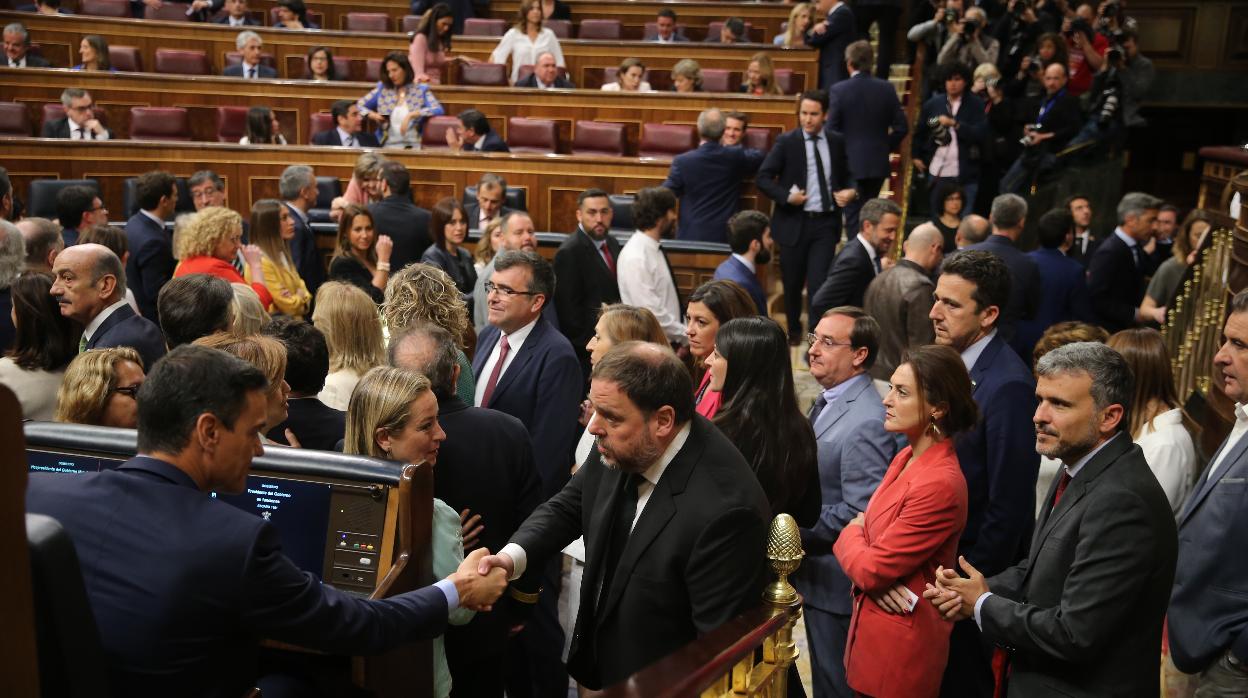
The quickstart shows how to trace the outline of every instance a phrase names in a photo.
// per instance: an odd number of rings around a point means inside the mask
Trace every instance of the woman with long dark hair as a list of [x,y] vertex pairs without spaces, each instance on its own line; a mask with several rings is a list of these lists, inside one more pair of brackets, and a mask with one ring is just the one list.
[[340,218],[337,245],[329,267],[328,279],[350,283],[366,291],[379,306],[384,299],[384,291],[391,275],[390,260],[394,242],[388,235],[377,236],[372,215],[365,207],[349,204],[343,210]]
[[45,274],[27,272],[17,277],[11,284],[12,312],[16,333],[14,345],[8,355],[0,359],[0,383],[9,387],[17,397],[25,419],[53,420],[57,405],[57,391],[62,382],[66,367],[77,353],[77,341],[82,329],[62,315],[56,298],[49,294],[54,280]]
[[305,79],[316,81],[334,81],[339,79],[337,74],[332,52],[328,47],[319,45],[311,47],[307,52],[305,58]]
[[82,62],[72,68],[72,70],[117,72],[111,65],[107,40],[102,36],[93,34],[85,36],[80,43],[79,51]]
[[409,48],[408,57],[417,82],[426,82],[439,83],[442,75],[442,67],[459,58],[450,56],[454,18],[450,5],[444,3],[438,3],[424,13],[414,34]]
[[733,319],[757,315],[757,306],[744,288],[734,282],[726,280],[713,280],[700,286],[689,296],[686,314],[686,335],[696,371],[694,378],[700,380],[695,393],[695,408],[699,414],[712,420],[721,403],[721,394],[710,387],[711,375],[704,371],[706,360],[714,348],[719,327]]
[[261,106],[253,106],[248,111],[246,123],[246,134],[240,139],[239,144],[265,144],[286,145],[287,141],[281,133],[280,124],[270,108]]
[[245,278],[248,283],[262,282],[268,290],[272,299],[271,312],[302,318],[307,311],[312,299],[311,295],[293,262],[291,243],[295,233],[293,220],[287,206],[275,199],[262,199],[253,205],[251,216],[250,233],[251,242],[261,250],[261,267],[263,279],[254,279],[249,268],[245,268]]
[[473,288],[478,277],[474,267],[472,255],[464,246],[468,229],[467,214],[461,202],[456,197],[445,197],[437,202],[431,211],[431,220],[429,229],[433,242],[422,255],[421,261],[435,266],[443,270],[452,278],[471,309]]
[[443,107],[426,85],[415,81],[415,73],[407,55],[398,51],[392,51],[383,58],[381,79],[371,91],[357,102],[361,116],[382,127],[380,141],[387,147],[413,147],[419,144],[421,127],[428,117],[443,115]]

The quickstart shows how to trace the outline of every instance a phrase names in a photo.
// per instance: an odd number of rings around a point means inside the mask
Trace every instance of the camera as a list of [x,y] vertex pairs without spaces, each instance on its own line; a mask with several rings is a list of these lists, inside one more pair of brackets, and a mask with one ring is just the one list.
[[979,28],[979,22],[972,18],[969,18],[963,21],[963,30],[962,34],[964,38],[968,39],[972,37]]
[[944,23],[950,23],[955,22],[958,18],[959,14],[958,11],[952,8],[946,8],[944,11]]
[[[1025,147],[1030,147],[1036,142],[1031,133],[1027,133],[1020,139],[1019,143]],[[1043,125],[1039,123],[1025,125],[1025,129],[1029,129],[1033,131],[1039,131],[1043,129]]]
[[1043,67],[1041,58],[1038,53],[1030,56],[1030,60],[1026,69],[1027,73],[1031,75],[1037,75],[1041,72]]
[[949,128],[941,123],[939,115],[929,119],[927,124],[931,131],[931,136],[933,141],[937,147],[943,147],[949,145],[952,140],[952,135]]

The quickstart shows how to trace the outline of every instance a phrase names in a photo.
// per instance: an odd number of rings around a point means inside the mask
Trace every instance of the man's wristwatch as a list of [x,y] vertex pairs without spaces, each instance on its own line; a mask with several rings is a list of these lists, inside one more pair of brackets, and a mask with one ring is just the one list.
[[508,591],[508,595],[513,599],[519,602],[527,604],[535,604],[539,599],[541,587],[536,592],[530,593],[521,591],[513,586],[509,586]]

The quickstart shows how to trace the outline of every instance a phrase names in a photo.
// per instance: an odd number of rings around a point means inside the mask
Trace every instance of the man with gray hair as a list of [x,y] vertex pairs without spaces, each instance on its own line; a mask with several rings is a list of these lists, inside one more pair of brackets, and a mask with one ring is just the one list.
[[64,90],[60,99],[66,115],[62,118],[44,122],[40,137],[78,140],[109,140],[113,134],[95,117],[93,98],[85,89],[71,87]]
[[549,51],[543,51],[538,56],[532,72],[526,77],[516,81],[515,88],[530,88],[542,90],[557,89],[574,89],[576,85],[565,76],[559,74],[559,66],[555,55]]
[[26,258],[25,263],[25,271],[38,272],[51,274],[54,260],[65,247],[61,226],[49,219],[38,217],[21,219],[16,225],[25,241]]
[[942,567],[924,594],[948,619],[973,618],[987,640],[1006,652],[1009,696],[1051,696],[1157,695],[1158,648],[1176,569],[1177,529],[1167,497],[1128,430],[1134,380],[1126,362],[1117,352],[1098,342],[1078,342],[1048,352],[1037,364],[1036,452],[1062,461],[1063,475],[1052,484],[1035,527],[1029,554],[1022,562],[986,579],[963,557],[958,561],[967,578]]
[[1158,198],[1142,192],[1132,192],[1123,196],[1117,208],[1118,227],[1096,249],[1089,264],[1088,285],[1093,307],[1100,324],[1112,333],[1144,323],[1164,323],[1166,307],[1146,309],[1141,307],[1146,289],[1146,278],[1156,270],[1156,261],[1146,248],[1154,233],[1154,225],[1160,208],[1164,202]]
[[19,22],[14,22],[5,26],[3,30],[3,39],[5,55],[4,65],[10,67],[24,67],[45,68],[50,67],[49,62],[40,56],[28,54],[30,44],[29,35],[24,25]]
[[158,326],[153,322],[135,313],[126,300],[126,277],[120,260],[111,250],[99,244],[85,243],[68,248],[57,257],[52,271],[55,279],[50,292],[59,305],[62,315],[85,326],[79,345],[79,353],[92,349],[124,346],[134,348],[143,359],[145,369],[150,370],[153,364],[166,353],[165,340]]
[[279,181],[279,193],[286,206],[294,224],[295,232],[291,244],[293,261],[300,276],[313,296],[325,278],[324,264],[316,247],[315,234],[309,226],[308,211],[315,206],[319,194],[313,169],[306,165],[291,165],[282,172]]
[[899,364],[905,348],[934,343],[934,330],[929,316],[933,303],[934,282],[932,276],[943,261],[943,236],[933,223],[927,222],[916,227],[903,242],[904,257],[891,268],[883,271],[871,281],[865,293],[864,311],[875,318],[880,325],[879,352],[870,372],[875,379],[888,381]]
[[866,202],[862,207],[859,214],[861,229],[854,239],[848,240],[836,257],[824,281],[812,299],[810,304],[815,317],[820,317],[828,308],[847,305],[862,307],[866,290],[871,281],[887,267],[892,267],[892,261],[888,258],[901,223],[901,208],[889,199],[877,198]]
[[961,250],[986,240],[991,229],[988,219],[976,214],[968,214],[963,218],[956,231],[954,241],[956,249]]
[[998,326],[1004,338],[1017,353],[1025,359],[1030,358],[1033,347],[1024,341],[1028,338],[1019,334],[1016,329],[1018,323],[1032,320],[1037,313],[1041,291],[1039,269],[1034,260],[1018,248],[1018,241],[1023,231],[1027,213],[1027,202],[1016,194],[1005,193],[998,196],[992,201],[990,219],[993,233],[982,242],[972,245],[967,249],[983,250],[994,254],[1004,262],[1009,270],[1011,291]]
[[242,55],[242,62],[225,68],[223,75],[230,77],[240,77],[249,80],[263,78],[277,78],[277,73],[275,69],[261,63],[263,42],[259,34],[250,30],[246,30],[239,33],[236,38],[236,48]]
[[22,273],[25,260],[25,245],[23,236],[17,227],[6,220],[0,219],[0,351],[7,352],[11,347],[15,338],[15,329],[12,318],[12,307],[11,286],[14,280]]
[[702,112],[698,118],[699,146],[694,150],[677,156],[673,161],[663,187],[673,192],[681,201],[676,238],[683,240],[727,243],[727,222],[739,208],[741,183],[754,175],[763,161],[763,153],[737,145],[724,147],[720,142],[725,128],[725,118],[721,110],[712,108]]

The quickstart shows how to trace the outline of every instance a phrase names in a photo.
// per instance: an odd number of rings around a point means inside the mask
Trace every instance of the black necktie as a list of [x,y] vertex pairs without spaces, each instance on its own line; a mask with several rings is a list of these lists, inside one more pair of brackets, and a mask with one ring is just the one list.
[[821,392],[817,397],[809,412],[809,421],[813,427],[821,413],[828,403],[824,395]]
[[641,474],[631,473],[624,475],[616,495],[616,509],[613,521],[607,550],[603,562],[603,571],[602,582],[595,607],[596,611],[601,608],[607,597],[613,577],[631,532],[638,501],[638,488],[642,478]]
[[873,262],[875,273],[878,275],[882,270],[881,260],[877,253],[877,255],[873,257]]
[[1141,264],[1140,251],[1138,244],[1130,247],[1135,266],[1139,268]]
[[250,79],[255,79],[256,75],[256,67],[248,67],[248,71],[247,78]]
[[353,136],[348,134],[345,145],[348,146],[354,146],[355,144],[355,140]]
[[822,211],[826,212],[830,210],[830,199],[828,185],[825,173],[824,166],[818,145],[819,141],[819,134],[814,134],[810,138],[812,145],[817,173],[818,183],[820,191]]

